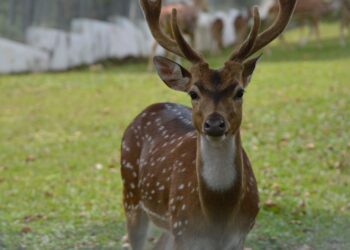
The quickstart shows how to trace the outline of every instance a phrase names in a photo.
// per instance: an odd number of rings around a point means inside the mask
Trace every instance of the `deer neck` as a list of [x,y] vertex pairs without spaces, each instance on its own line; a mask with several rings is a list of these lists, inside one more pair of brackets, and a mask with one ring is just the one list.
[[243,182],[242,178],[243,174],[242,150],[240,137],[240,133],[238,131],[235,135],[231,135],[221,140],[211,140],[203,136],[199,136],[197,140],[197,175],[199,186],[199,192],[202,209],[207,215],[216,221],[220,218],[218,217],[227,218],[228,214],[233,213],[238,205],[242,195],[242,186]]

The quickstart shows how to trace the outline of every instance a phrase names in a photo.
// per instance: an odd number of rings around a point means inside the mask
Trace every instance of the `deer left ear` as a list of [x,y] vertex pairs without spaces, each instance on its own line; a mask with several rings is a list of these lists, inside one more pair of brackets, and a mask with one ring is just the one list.
[[258,62],[262,55],[258,55],[260,56],[251,59],[247,61],[243,64],[243,71],[242,75],[244,87],[247,87],[251,79],[253,73],[256,67],[257,62]]
[[191,78],[191,74],[184,68],[180,65],[164,57],[158,56],[157,55],[154,59],[154,63],[158,74],[165,84],[172,89],[179,91],[186,92],[188,91],[190,83]]

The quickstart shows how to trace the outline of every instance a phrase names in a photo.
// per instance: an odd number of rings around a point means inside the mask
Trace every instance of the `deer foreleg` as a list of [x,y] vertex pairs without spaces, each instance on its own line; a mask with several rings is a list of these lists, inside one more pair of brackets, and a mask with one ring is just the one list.
[[306,23],[305,19],[302,19],[300,22],[300,35],[299,42],[300,46],[305,46],[308,42],[308,37],[305,35]]
[[172,235],[171,236],[168,232],[164,232],[158,240],[153,250],[173,250],[174,246],[174,241]]
[[130,212],[129,213],[127,217],[127,223],[128,239],[132,250],[143,250],[147,236],[149,223],[149,219],[146,213],[139,207],[138,208]]
[[314,17],[312,20],[312,27],[317,43],[320,48],[321,45],[320,31],[319,28],[319,22],[318,18]]

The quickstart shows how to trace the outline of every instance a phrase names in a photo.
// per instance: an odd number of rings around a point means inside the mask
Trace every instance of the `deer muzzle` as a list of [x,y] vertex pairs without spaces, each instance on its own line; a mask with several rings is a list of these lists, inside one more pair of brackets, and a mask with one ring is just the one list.
[[203,130],[206,135],[213,137],[220,137],[224,135],[226,131],[227,126],[226,125],[225,119],[219,114],[218,113],[214,113],[210,115],[204,123],[203,126]]

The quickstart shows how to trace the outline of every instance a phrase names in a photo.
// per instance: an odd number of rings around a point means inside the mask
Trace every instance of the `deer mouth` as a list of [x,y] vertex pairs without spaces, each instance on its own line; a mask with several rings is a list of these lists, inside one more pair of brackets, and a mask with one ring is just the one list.
[[214,142],[216,143],[225,141],[227,137],[227,134],[224,134],[220,136],[212,136],[205,134],[205,138],[210,142]]

